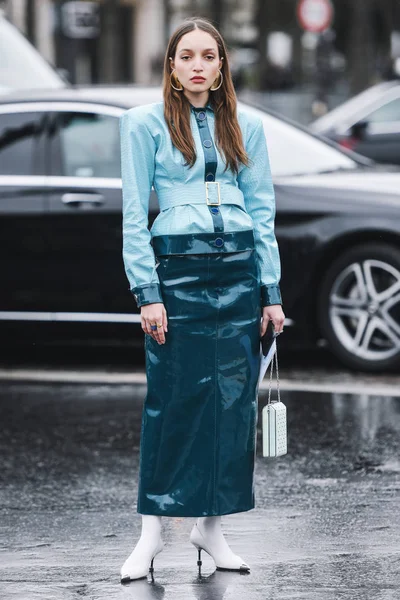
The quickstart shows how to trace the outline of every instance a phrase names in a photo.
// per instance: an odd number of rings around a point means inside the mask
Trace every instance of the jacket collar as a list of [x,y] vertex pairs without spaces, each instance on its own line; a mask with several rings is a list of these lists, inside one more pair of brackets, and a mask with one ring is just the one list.
[[212,111],[213,113],[214,111],[210,101],[209,100],[205,106],[206,107],[195,107],[190,103],[191,110],[194,112],[203,110],[207,109]]

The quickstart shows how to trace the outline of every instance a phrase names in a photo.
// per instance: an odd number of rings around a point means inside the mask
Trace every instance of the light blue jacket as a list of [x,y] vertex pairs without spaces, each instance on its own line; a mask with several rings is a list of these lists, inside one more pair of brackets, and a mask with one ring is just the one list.
[[[162,302],[154,252],[150,243],[152,236],[214,231],[214,225],[205,196],[205,156],[195,114],[195,108],[191,108],[191,128],[195,143],[197,159],[193,167],[184,166],[185,161],[181,152],[173,145],[163,114],[163,101],[131,108],[120,117],[122,189],[123,193],[123,259],[131,290],[139,306],[153,302]],[[238,120],[242,131],[245,149],[250,159],[250,166],[240,164],[238,176],[229,169],[224,172],[225,164],[216,146],[214,134],[215,118],[212,106],[208,103],[205,109],[207,123],[217,157],[216,181],[220,182],[221,200],[219,210],[223,220],[225,233],[253,229],[260,275],[262,306],[282,303],[279,286],[280,276],[280,257],[274,231],[275,199],[265,135],[261,119],[247,111],[238,109]],[[149,232],[148,225],[149,197],[153,185],[160,204],[160,210]]]

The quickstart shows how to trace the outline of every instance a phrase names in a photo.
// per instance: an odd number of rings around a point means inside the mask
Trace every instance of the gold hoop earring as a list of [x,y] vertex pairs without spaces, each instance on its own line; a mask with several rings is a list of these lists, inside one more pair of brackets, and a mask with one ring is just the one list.
[[221,80],[218,86],[216,87],[212,87],[211,86],[210,91],[215,91],[219,89],[222,85],[223,81],[223,75],[220,69],[219,70],[220,78]]
[[174,77],[176,77],[176,81],[178,81],[180,83],[181,87],[179,88],[175,87],[172,82],[173,81],[173,76],[175,69],[173,69],[170,75],[170,83],[171,87],[177,91],[182,91],[184,89],[178,78],[177,79],[176,74]]

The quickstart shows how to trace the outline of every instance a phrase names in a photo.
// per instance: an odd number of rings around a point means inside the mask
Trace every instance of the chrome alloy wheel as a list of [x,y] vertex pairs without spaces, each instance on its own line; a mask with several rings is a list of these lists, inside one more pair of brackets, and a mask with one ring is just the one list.
[[390,358],[400,353],[400,271],[392,265],[382,260],[366,259],[352,263],[339,273],[332,285],[329,304],[329,317],[332,329],[338,340],[347,351],[366,361],[378,361]]

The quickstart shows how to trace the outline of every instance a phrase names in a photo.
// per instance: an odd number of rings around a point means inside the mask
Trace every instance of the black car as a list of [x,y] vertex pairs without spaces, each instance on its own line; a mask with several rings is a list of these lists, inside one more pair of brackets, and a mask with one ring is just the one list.
[[400,165],[400,81],[388,81],[376,85],[357,95],[313,122],[310,126],[312,131],[325,136],[337,142],[344,147],[355,151],[378,162]]
[[[116,89],[107,87],[30,93],[23,96],[3,96],[0,100],[0,224],[2,291],[0,298],[0,324],[4,340],[23,336],[68,338],[77,335],[91,335],[95,325],[117,340],[128,338],[142,344],[140,316],[129,290],[122,262],[120,160],[118,118],[128,106],[161,100],[161,89],[133,87]],[[247,106],[261,116],[264,121],[276,191],[277,206],[276,229],[282,260],[281,286],[286,317],[286,340],[294,339],[303,344],[328,343],[333,352],[346,364],[356,368],[379,371],[398,366],[400,359],[400,172],[381,169],[348,153],[269,113]],[[150,225],[159,210],[154,192],[150,201]]]

